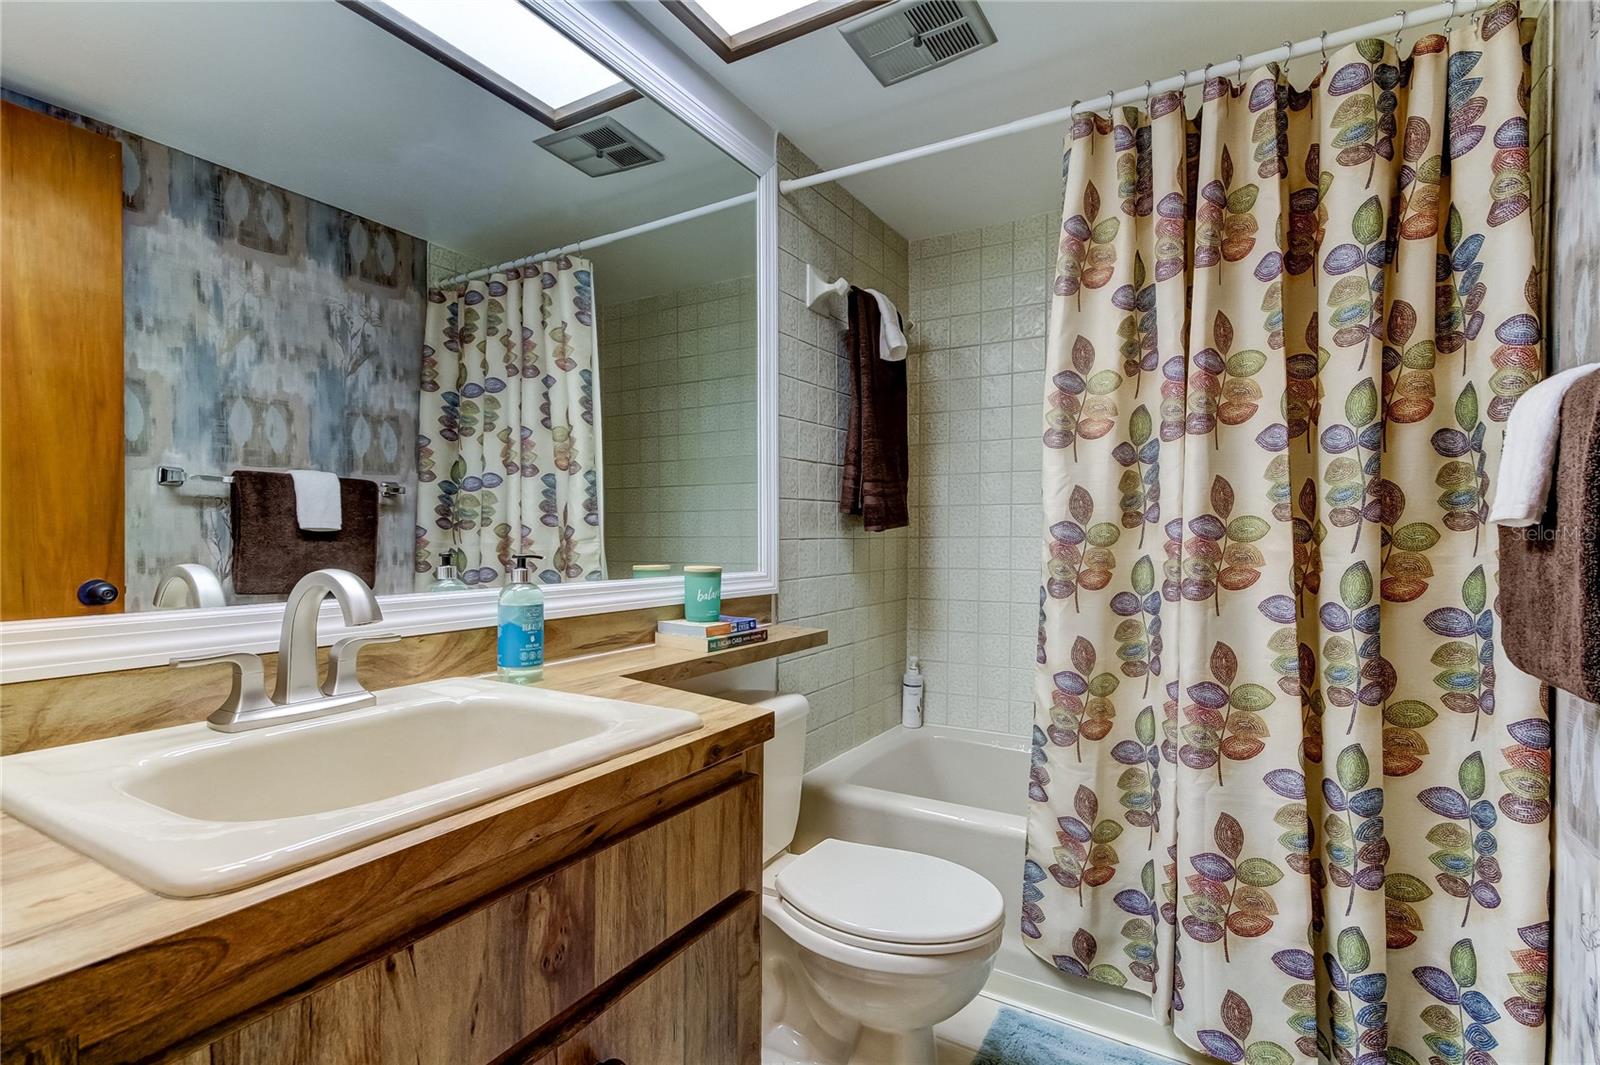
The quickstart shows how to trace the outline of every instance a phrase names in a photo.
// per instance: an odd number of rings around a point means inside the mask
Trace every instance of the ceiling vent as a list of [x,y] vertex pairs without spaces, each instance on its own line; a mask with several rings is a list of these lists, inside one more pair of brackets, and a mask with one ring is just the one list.
[[888,86],[923,73],[994,43],[996,36],[975,0],[905,0],[847,25],[841,32],[860,58],[883,85]]
[[603,117],[573,126],[534,142],[592,178],[639,168],[662,160],[664,156],[613,118]]

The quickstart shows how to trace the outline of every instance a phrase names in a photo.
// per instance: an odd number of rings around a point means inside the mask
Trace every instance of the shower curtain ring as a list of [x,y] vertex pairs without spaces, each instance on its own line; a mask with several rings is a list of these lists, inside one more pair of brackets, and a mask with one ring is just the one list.
[[1243,62],[1245,56],[1241,53],[1236,55],[1237,70],[1236,75],[1235,89],[1240,91],[1244,88],[1245,72]]
[[1326,38],[1328,34],[1324,28],[1319,35],[1319,48],[1321,56],[1322,69],[1325,71],[1329,63],[1329,58],[1326,49]]
[[1293,40],[1286,40],[1282,43],[1285,50],[1285,56],[1283,62],[1285,65],[1293,59]]
[[1447,34],[1451,31],[1453,22],[1457,16],[1457,4],[1458,0],[1451,0],[1451,10],[1449,15],[1446,19],[1443,28],[1444,33]]
[[1152,89],[1152,81],[1148,78],[1144,84],[1146,90],[1145,99],[1145,109],[1148,115],[1150,108]]
[[1398,57],[1401,46],[1401,39],[1406,27],[1406,11],[1403,9],[1395,11],[1396,16],[1400,17],[1400,25],[1397,29],[1393,41],[1393,45]]
[[1113,103],[1115,95],[1115,89],[1106,92],[1107,100],[1106,108],[1109,118],[1112,114],[1113,110]]
[[1209,62],[1203,67],[1202,78],[1203,98],[1205,97],[1208,90],[1210,76],[1209,72],[1213,64]]

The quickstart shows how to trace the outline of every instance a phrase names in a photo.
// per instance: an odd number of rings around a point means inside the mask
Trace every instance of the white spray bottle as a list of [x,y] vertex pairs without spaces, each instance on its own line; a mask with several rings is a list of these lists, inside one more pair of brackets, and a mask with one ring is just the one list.
[[902,725],[907,728],[921,728],[924,722],[922,702],[924,683],[917,656],[910,656],[902,681]]

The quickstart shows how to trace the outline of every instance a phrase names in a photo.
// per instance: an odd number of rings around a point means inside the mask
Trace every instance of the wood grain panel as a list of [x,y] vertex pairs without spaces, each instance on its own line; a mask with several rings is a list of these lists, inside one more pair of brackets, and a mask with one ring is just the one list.
[[[465,1065],[494,1061],[730,897],[760,883],[744,842],[683,849],[684,839],[719,839],[718,824],[748,822],[745,807],[759,808],[759,781],[748,778],[537,880],[511,890],[413,941],[182,1055],[182,1065],[413,1065],[438,1062]],[[740,1019],[720,1015],[738,1008],[736,978],[759,975],[738,954],[744,943],[724,919],[677,957],[678,979],[659,983],[673,990],[652,1001],[679,1031],[670,1058],[638,1053],[633,1061],[679,1061],[705,1065],[727,1060],[738,1035]],[[670,878],[681,885],[683,923],[668,923],[664,896],[650,887]],[[716,998],[715,1003],[688,1001],[689,978]],[[620,1040],[620,1020],[646,1016],[635,1009],[604,1029],[612,1041]],[[91,1045],[79,1057],[83,1062],[116,1060]],[[693,1046],[712,1049],[710,1057],[683,1057],[692,1030]],[[609,929],[608,947],[600,950],[597,936]],[[647,918],[630,923],[624,913]]]
[[[78,742],[204,720],[226,696],[231,682],[228,668],[188,670],[176,684],[172,667],[158,667],[41,680],[0,686],[0,755]],[[416,636],[392,643],[371,645],[360,653],[359,670],[362,683],[371,691],[434,679],[491,672],[494,668],[496,629],[484,628]],[[651,644],[657,619],[682,615],[679,607],[670,606],[549,620],[547,624],[547,658],[551,663]],[[706,668],[694,662],[692,652],[657,661],[649,678],[664,684],[731,666],[729,656]],[[771,596],[730,600],[727,610],[771,621]],[[740,649],[749,662],[772,656],[756,645]],[[276,667],[275,653],[264,656],[269,690]],[[606,658],[587,668],[606,672]],[[326,663],[326,648],[318,656]]]
[[115,140],[7,102],[0,105],[0,329],[0,486],[8,504],[0,509],[0,620],[120,613],[121,600],[104,607],[86,607],[75,598],[78,584],[99,577],[123,588],[123,343],[121,147]]
[[[759,897],[750,895],[716,923],[647,972],[555,1048],[556,1065],[593,1065],[614,1059],[632,1065],[755,1065],[760,1059]],[[746,990],[755,987],[755,998]]]

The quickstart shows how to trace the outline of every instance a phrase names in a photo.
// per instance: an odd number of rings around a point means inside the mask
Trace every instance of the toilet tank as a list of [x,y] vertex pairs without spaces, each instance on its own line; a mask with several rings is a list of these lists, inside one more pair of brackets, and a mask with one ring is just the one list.
[[766,691],[728,691],[714,693],[717,698],[771,709],[774,715],[774,737],[763,746],[763,864],[786,849],[793,840],[799,812],[805,757],[806,722],[809,706],[804,696]]

